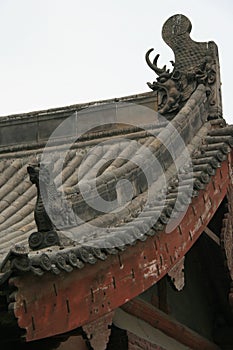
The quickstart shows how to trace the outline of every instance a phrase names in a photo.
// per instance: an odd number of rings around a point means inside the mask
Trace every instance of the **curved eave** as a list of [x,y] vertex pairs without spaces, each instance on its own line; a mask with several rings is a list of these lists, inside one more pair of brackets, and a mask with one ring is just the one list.
[[26,329],[26,340],[30,341],[47,337],[66,332],[90,322],[115,309],[141,293],[158,281],[188,252],[208,224],[226,194],[230,182],[229,167],[231,163],[231,153],[218,169],[205,189],[199,191],[198,197],[194,198],[189,206],[185,216],[172,232],[168,234],[161,232],[143,242],[138,242],[129,249],[116,255],[112,255],[104,261],[100,261],[94,265],[87,265],[81,270],[73,270],[70,274],[62,273],[58,276],[47,273],[40,277],[34,275],[30,273],[11,279],[10,283],[17,288],[13,305],[14,312],[20,327]]

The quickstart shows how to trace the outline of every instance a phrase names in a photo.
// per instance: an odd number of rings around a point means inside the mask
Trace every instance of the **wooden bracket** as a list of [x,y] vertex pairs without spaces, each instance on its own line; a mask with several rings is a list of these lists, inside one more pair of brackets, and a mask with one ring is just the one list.
[[185,283],[184,274],[184,264],[185,256],[184,256],[172,267],[168,273],[168,274],[172,281],[175,287],[178,291],[181,291],[184,287]]
[[111,331],[110,327],[112,323],[114,312],[110,312],[102,317],[83,326],[82,328],[86,335],[93,349],[94,350],[105,350],[107,347],[108,342]]

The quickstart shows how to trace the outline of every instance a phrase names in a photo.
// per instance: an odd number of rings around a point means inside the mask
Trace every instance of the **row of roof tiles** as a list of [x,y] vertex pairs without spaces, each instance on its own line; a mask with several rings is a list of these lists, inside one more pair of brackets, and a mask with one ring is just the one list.
[[[35,155],[33,151],[21,158],[2,157],[0,164],[2,171],[2,186],[0,191],[1,203],[0,226],[1,233],[0,240],[2,267],[3,272],[10,256],[11,268],[23,271],[32,271],[40,276],[45,270],[57,273],[61,270],[70,271],[74,268],[82,268],[85,263],[94,264],[98,259],[103,260],[107,258],[108,254],[114,254],[139,240],[144,241],[148,235],[153,235],[162,230],[166,226],[170,219],[183,210],[190,203],[192,196],[197,196],[199,190],[204,188],[214,174],[217,167],[220,167],[233,144],[233,127],[225,126],[223,119],[211,122],[204,122],[191,137],[187,147],[191,155],[191,166],[183,166],[178,173],[171,162],[163,165],[168,183],[165,190],[161,185],[162,184],[160,176],[155,176],[156,198],[145,206],[147,193],[147,188],[137,188],[131,201],[123,205],[119,213],[115,212],[99,215],[95,211],[87,218],[86,222],[78,226],[75,224],[59,232],[63,246],[59,247],[47,248],[33,252],[28,252],[27,245],[28,236],[35,230],[33,215],[36,196],[35,188],[31,184],[27,175],[27,165],[35,161]],[[92,143],[92,148],[96,142],[95,152],[88,155],[91,146],[82,148],[79,144],[75,144],[64,161],[63,177],[66,188],[66,196],[73,204],[74,211],[78,212],[84,203],[79,191],[80,185],[79,180],[90,185],[94,175],[96,175],[95,165],[99,164],[96,169],[102,169],[99,175],[103,177],[104,181],[99,181],[99,191],[103,182],[114,179],[113,187],[104,188],[108,191],[112,189],[121,175],[132,178],[132,170],[136,171],[136,177],[140,175],[140,171],[133,160],[137,154],[138,142],[140,147],[149,147],[156,153],[159,149],[157,137],[161,128],[156,125],[157,133],[153,135],[147,131],[136,130],[128,134],[130,138],[137,141],[127,144],[126,140],[100,145],[99,141]],[[59,157],[55,160],[54,169],[55,177],[60,168],[61,159]],[[78,174],[80,164],[82,164],[82,172]],[[205,92],[202,88],[201,92],[204,97]],[[37,155],[42,151],[35,150]],[[160,205],[163,199],[165,204]],[[185,122],[183,117],[183,124],[183,130]],[[153,143],[156,147],[150,147]]]

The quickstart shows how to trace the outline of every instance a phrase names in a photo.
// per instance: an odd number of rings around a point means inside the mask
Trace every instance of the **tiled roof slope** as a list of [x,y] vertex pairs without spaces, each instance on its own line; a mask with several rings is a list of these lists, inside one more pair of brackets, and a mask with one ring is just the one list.
[[[206,88],[201,84],[186,104],[170,123],[165,124],[156,122],[147,126],[147,130],[125,129],[125,134],[132,140],[137,140],[137,144],[148,147],[160,162],[168,183],[165,190],[159,172],[154,179],[156,186],[156,198],[145,208],[147,189],[143,182],[140,167],[134,165],[137,153],[134,148],[134,143],[124,144],[124,139],[120,148],[118,143],[119,136],[117,132],[112,131],[111,141],[107,148],[101,145],[101,138],[92,134],[92,139],[76,142],[68,153],[63,171],[63,177],[66,190],[66,197],[72,205],[75,212],[84,219],[84,223],[78,225],[73,222],[62,230],[62,236],[70,239],[63,239],[61,247],[51,247],[33,251],[28,251],[28,237],[32,232],[37,231],[34,220],[34,211],[36,199],[36,191],[35,186],[31,184],[27,171],[27,165],[37,161],[42,149],[31,150],[27,151],[22,150],[8,154],[1,153],[1,175],[0,250],[2,265],[2,271],[8,270],[6,256],[10,257],[12,270],[17,269],[24,271],[32,271],[37,274],[42,274],[44,270],[57,273],[61,270],[70,271],[74,268],[81,268],[87,263],[92,264],[107,258],[108,254],[114,254],[119,250],[125,250],[137,240],[146,240],[148,235],[154,235],[165,227],[171,216],[176,217],[177,213],[184,211],[190,201],[189,194],[193,178],[193,188],[191,196],[198,196],[198,190],[203,189],[215,173],[215,169],[220,166],[233,144],[233,127],[226,126],[223,119],[208,121],[208,114]],[[122,210],[105,214],[90,210],[78,192],[78,178],[85,183],[89,192],[94,171],[94,167],[98,164],[98,169],[105,165],[107,152],[112,153],[111,160],[98,177],[97,187],[104,197],[111,196],[118,181],[124,178],[134,182],[134,192],[133,199],[128,203],[123,203]],[[175,142],[175,134],[165,140],[164,132],[171,123],[185,142],[192,159],[192,168],[186,166],[185,154],[181,154],[179,149],[171,160],[166,151],[170,141]],[[53,153],[55,161],[54,168],[55,174],[61,160],[55,156],[61,146],[57,146]],[[87,151],[96,146],[94,158],[86,157]],[[183,165],[178,171],[173,163],[180,159]],[[161,198],[165,198],[164,207],[161,212]],[[78,175],[80,164],[82,164],[82,173]],[[153,219],[159,213],[158,221]],[[102,138],[107,132],[99,134]],[[92,232],[89,225],[93,226]]]
[[[0,206],[0,220],[2,233],[0,239],[0,256],[2,257],[10,248],[12,244],[27,243],[28,237],[31,232],[35,231],[36,227],[34,220],[34,212],[36,200],[36,187],[31,182],[27,170],[28,165],[38,163],[46,143],[46,139],[36,143],[33,148],[31,143],[21,143],[9,146],[3,144],[0,150],[0,167],[1,171],[0,196],[1,201]],[[125,126],[123,130],[114,129],[97,131],[89,135],[83,135],[77,142],[73,144],[72,149],[68,151],[67,158],[63,172],[64,187],[68,193],[74,191],[78,180],[82,178],[81,174],[77,175],[81,162],[84,173],[83,178],[90,178],[91,170],[97,159],[99,162],[106,163],[104,155],[108,152],[112,152],[116,155],[123,149],[126,139],[119,144],[118,141],[123,135],[129,139],[139,140],[140,144],[146,143],[151,135],[145,130],[141,131],[137,128],[130,126]],[[64,140],[59,147],[54,139],[54,144],[49,148],[53,157],[53,171],[55,174],[60,162],[59,157],[61,156],[60,149],[63,149]],[[87,152],[97,145],[99,154],[91,165],[89,158],[85,159]],[[114,141],[112,145],[102,147],[100,143],[110,137]],[[157,134],[165,124],[155,125],[148,125],[145,127],[155,129]],[[141,96],[136,100],[140,102]],[[147,100],[152,98],[148,95]],[[111,107],[112,110],[112,101],[110,101]],[[119,125],[118,119],[116,124]],[[131,101],[131,97],[127,100]]]
[[[191,23],[185,16],[177,15],[170,18],[163,27],[163,38],[173,50],[175,55],[174,69],[170,72],[166,67],[159,69],[157,65],[158,54],[151,63],[149,56],[152,49],[147,52],[146,59],[149,66],[158,75],[157,82],[147,83],[153,92],[121,99],[101,102],[90,105],[75,106],[18,116],[7,117],[1,120],[1,129],[0,166],[1,170],[0,187],[0,245],[1,277],[2,281],[13,271],[31,271],[39,275],[47,271],[58,273],[61,269],[68,272],[75,268],[81,268],[86,264],[94,264],[121,250],[127,249],[137,241],[142,241],[164,229],[169,231],[174,220],[179,215],[184,214],[193,196],[198,196],[198,191],[205,187],[227,156],[233,144],[233,136],[232,127],[227,126],[221,115],[221,99],[218,54],[216,43],[196,43],[190,37]],[[55,224],[60,243],[56,245],[50,245],[52,237],[50,233],[38,234],[34,221],[34,210],[36,203],[36,188],[30,181],[27,171],[28,165],[37,163],[39,160],[47,171],[48,205],[50,220],[57,220]],[[61,174],[63,179],[63,187],[55,188],[54,182],[61,180]],[[32,251],[28,245],[28,238],[31,243]]]

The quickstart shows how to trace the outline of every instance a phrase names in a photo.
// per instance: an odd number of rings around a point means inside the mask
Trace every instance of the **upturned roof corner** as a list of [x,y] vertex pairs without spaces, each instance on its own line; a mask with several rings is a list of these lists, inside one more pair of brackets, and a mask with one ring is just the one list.
[[[130,349],[135,339],[142,341],[142,349],[155,345],[158,350],[156,338],[153,345],[150,336],[159,329],[163,334],[164,343],[174,341],[171,346],[164,345],[166,349],[174,349],[173,344],[178,341],[176,349],[207,349],[212,350],[232,348],[233,312],[233,219],[233,175],[233,126],[227,124],[222,115],[222,111],[218,49],[214,42],[195,42],[190,37],[192,25],[187,17],[179,14],[171,17],[164,24],[162,34],[164,41],[172,48],[175,58],[172,69],[158,67],[159,53],[151,60],[152,48],[146,52],[146,60],[149,66],[158,76],[155,82],[147,84],[154,91],[120,98],[10,116],[0,119],[0,334],[0,341],[11,342],[12,335],[18,343],[22,341],[41,345],[43,340],[51,349],[50,341],[59,343],[73,334],[83,339],[84,346],[95,350],[110,349]],[[12,315],[11,323],[19,332],[5,336],[5,316]],[[114,338],[114,329],[119,322],[119,328],[125,335],[125,347],[118,341],[121,336]],[[143,321],[143,333],[148,332],[148,340],[138,333],[139,325],[135,329],[133,319],[138,325]],[[232,347],[221,347],[225,343]],[[225,340],[226,331],[230,338]]]

